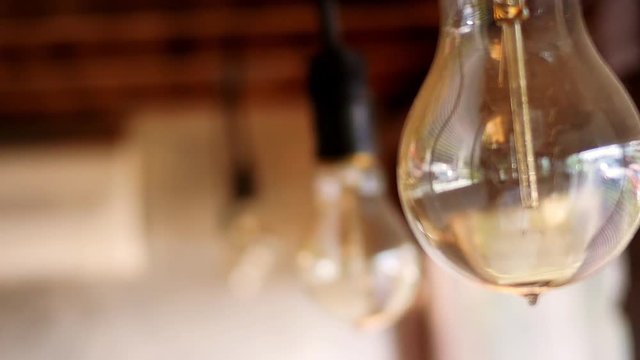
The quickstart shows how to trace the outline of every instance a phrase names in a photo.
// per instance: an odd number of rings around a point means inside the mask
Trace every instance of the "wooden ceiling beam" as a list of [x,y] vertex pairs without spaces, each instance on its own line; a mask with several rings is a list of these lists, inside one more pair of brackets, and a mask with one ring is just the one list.
[[[78,58],[62,63],[51,62],[45,59],[32,58],[12,66],[0,66],[0,93],[58,92],[76,89],[122,89],[139,87],[206,84],[212,88],[220,85],[226,71],[238,71],[237,77],[248,85],[305,82],[308,61],[312,53],[311,48],[301,51],[286,47],[279,48],[248,49],[236,58],[226,60],[223,54],[214,50],[199,52],[181,57],[168,57],[155,54],[135,54],[115,55],[103,58]],[[429,55],[419,47],[427,48],[423,43],[415,42],[382,43],[364,50],[369,63],[369,71],[372,77],[400,72],[404,69],[426,68]]]
[[[0,49],[8,47],[39,47],[60,44],[83,45],[111,43],[154,42],[169,41],[176,38],[221,40],[228,39],[242,39],[297,36],[317,33],[317,17],[313,4],[260,6],[258,7],[223,7],[176,12],[160,11],[112,15],[57,15],[43,18],[23,19],[0,19]],[[425,1],[424,3],[365,5],[345,5],[343,13],[345,32],[377,33],[420,28],[431,28],[438,25],[438,11],[435,3]]]

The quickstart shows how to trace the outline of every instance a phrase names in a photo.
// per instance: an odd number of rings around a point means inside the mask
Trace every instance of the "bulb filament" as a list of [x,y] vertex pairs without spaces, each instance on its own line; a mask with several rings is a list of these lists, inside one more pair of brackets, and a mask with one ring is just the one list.
[[536,164],[536,159],[534,149],[527,85],[527,80],[522,22],[528,20],[529,12],[524,0],[494,0],[494,20],[502,26],[504,57],[506,63],[509,82],[512,117],[520,191],[522,205],[526,208],[536,208],[539,204]]

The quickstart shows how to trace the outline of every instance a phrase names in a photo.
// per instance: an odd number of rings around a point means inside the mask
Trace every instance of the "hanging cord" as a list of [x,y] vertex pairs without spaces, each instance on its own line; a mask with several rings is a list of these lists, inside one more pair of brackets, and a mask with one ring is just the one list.
[[317,4],[319,7],[321,27],[321,30],[323,45],[327,47],[338,47],[341,43],[341,37],[340,18],[337,5],[334,0],[317,0]]
[[231,172],[233,184],[233,196],[236,201],[254,196],[255,190],[255,183],[254,172],[255,162],[248,129],[241,112],[241,105],[246,83],[246,67],[244,54],[228,45],[224,52],[223,61],[223,76],[220,88],[222,103],[222,113],[225,123],[226,135],[229,147],[229,152],[231,163]]

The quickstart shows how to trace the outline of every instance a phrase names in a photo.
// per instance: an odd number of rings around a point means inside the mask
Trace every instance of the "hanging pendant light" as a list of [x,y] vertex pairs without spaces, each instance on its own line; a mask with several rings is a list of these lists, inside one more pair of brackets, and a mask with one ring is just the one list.
[[413,304],[420,277],[420,257],[401,217],[389,200],[384,177],[376,157],[372,129],[372,116],[363,60],[358,56],[341,45],[335,6],[332,1],[321,1],[323,48],[313,59],[310,70],[310,88],[315,114],[318,166],[314,187],[316,207],[315,224],[308,240],[298,257],[302,276],[313,298],[331,313],[362,328],[381,328],[392,324]]
[[229,219],[226,225],[226,280],[232,294],[237,297],[246,299],[256,297],[264,288],[280,263],[286,248],[284,239],[273,229],[265,214],[268,210],[261,201],[256,184],[254,150],[246,119],[241,113],[242,89],[244,85],[244,60],[241,55],[229,49],[225,62],[226,66],[225,77],[222,82],[222,108],[225,119],[231,159],[232,201]]

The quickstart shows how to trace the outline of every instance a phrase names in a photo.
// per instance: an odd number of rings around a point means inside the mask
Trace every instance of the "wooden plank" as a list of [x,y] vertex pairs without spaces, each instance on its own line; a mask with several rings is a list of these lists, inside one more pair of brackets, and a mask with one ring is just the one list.
[[[166,41],[177,38],[208,39],[218,40],[232,38],[245,40],[255,38],[297,36],[304,34],[314,34],[317,30],[317,19],[314,6],[310,4],[295,4],[258,7],[224,7],[177,12],[157,11],[112,15],[58,15],[37,19],[8,19],[0,20],[0,49],[4,47],[35,47],[56,44],[85,44],[147,42]],[[436,27],[438,20],[438,12],[435,3],[426,1],[422,4],[345,5],[343,13],[345,32],[367,32],[376,33],[410,29]]]
[[[0,67],[0,93],[8,93],[62,91],[69,89],[79,89],[122,88],[146,86],[164,86],[168,84],[209,84],[213,88],[222,80],[223,74],[230,66],[219,51],[209,50],[182,57],[168,57],[155,54],[137,54],[114,56],[102,58],[74,59],[64,64],[54,63],[45,59],[35,58],[28,59],[12,67]],[[247,83],[258,84],[293,81],[302,82],[306,75],[307,63],[312,53],[311,48],[297,50],[286,47],[272,48],[248,49],[236,59],[245,64],[234,64],[233,67],[245,72],[241,76]],[[405,68],[425,67],[429,59],[420,48],[425,46],[420,42],[408,42],[397,44],[383,44],[364,49],[372,76],[401,71]]]

